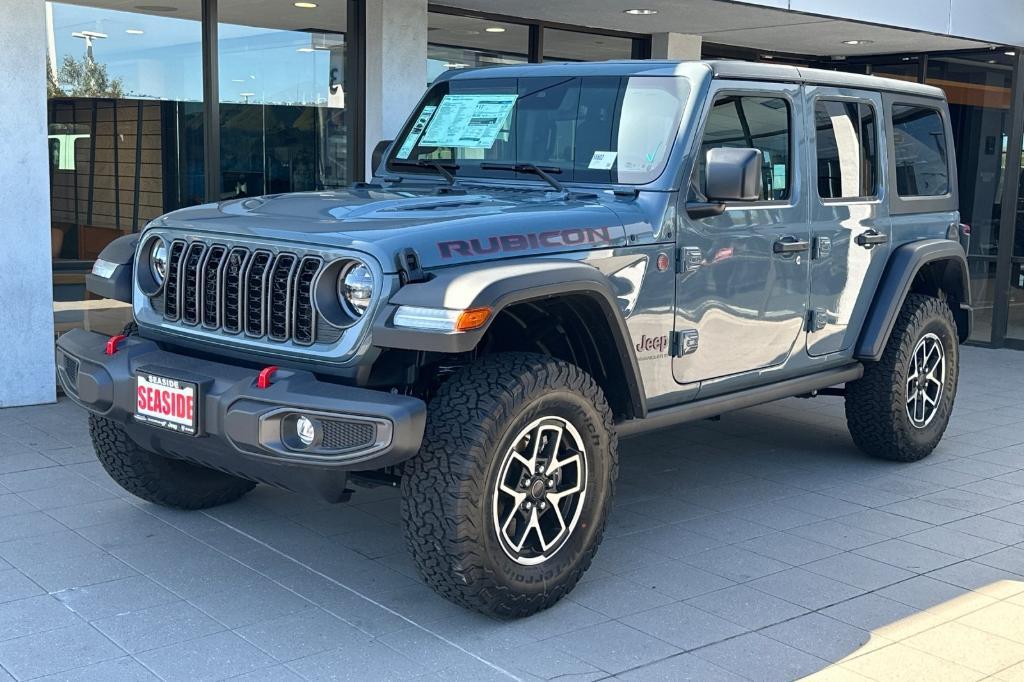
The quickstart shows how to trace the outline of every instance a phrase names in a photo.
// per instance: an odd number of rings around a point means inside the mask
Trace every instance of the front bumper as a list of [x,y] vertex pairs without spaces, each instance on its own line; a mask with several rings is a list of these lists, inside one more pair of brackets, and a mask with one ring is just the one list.
[[[311,372],[280,369],[273,376],[273,383],[265,389],[257,388],[257,370],[164,351],[154,341],[132,336],[122,341],[114,355],[105,355],[107,337],[76,328],[60,337],[57,343],[57,373],[66,394],[79,405],[96,414],[119,422],[139,446],[166,456],[187,460],[251,480],[334,501],[344,499],[348,471],[376,469],[402,462],[417,453],[424,433],[426,404],[416,398],[320,381]],[[197,436],[186,435],[135,421],[134,414],[137,396],[136,375],[141,371],[195,383],[199,387]],[[281,426],[297,413],[309,414],[324,423],[330,422],[335,434],[342,434],[334,449],[309,451],[290,446]]]

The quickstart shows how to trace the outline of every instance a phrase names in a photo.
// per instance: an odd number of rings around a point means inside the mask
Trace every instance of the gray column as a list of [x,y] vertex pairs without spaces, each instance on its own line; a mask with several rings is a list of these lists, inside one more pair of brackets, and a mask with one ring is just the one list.
[[699,60],[701,56],[702,36],[696,35],[673,33],[657,33],[652,35],[651,54],[652,59],[688,60]]
[[366,139],[367,178],[371,176],[370,160],[373,148],[381,139],[392,139],[399,131],[406,118],[425,90],[427,75],[426,67],[427,51],[427,0],[366,0],[367,19],[366,46]]
[[3,94],[0,98],[0,137],[4,147],[0,162],[0,276],[0,408],[55,401],[50,217],[47,131],[46,72],[47,34],[43,1],[0,0],[0,72],[3,76]]

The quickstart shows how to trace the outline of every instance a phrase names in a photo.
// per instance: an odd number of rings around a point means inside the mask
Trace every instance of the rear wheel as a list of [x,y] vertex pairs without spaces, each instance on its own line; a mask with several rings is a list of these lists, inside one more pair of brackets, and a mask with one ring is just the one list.
[[237,500],[255,487],[255,483],[214,470],[156,454],[142,448],[132,441],[123,427],[115,421],[90,414],[89,421],[90,434],[98,460],[114,481],[133,495],[159,505],[182,509],[202,509],[216,506]]
[[938,298],[912,293],[904,302],[881,360],[867,364],[863,378],[846,386],[846,413],[849,429],[854,442],[866,453],[887,459],[907,462],[919,460],[931,453],[943,435],[951,414],[958,382],[959,350],[955,322],[946,303]]
[[408,462],[402,482],[404,526],[411,553],[426,582],[442,595],[468,608],[498,616],[525,616],[552,605],[571,590],[589,566],[602,537],[617,472],[617,445],[610,408],[595,381],[579,367],[540,355],[511,353],[488,357],[462,370],[444,383],[429,408],[426,436],[419,455]]

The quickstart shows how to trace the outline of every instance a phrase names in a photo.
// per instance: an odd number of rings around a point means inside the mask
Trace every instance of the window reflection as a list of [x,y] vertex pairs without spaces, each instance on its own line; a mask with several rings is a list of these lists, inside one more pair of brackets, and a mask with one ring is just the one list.
[[428,17],[428,50],[427,75],[429,83],[446,70],[528,63],[529,30],[527,25],[435,12],[429,12]]
[[543,33],[544,61],[595,61],[633,58],[633,39],[629,38],[557,29],[545,28]]

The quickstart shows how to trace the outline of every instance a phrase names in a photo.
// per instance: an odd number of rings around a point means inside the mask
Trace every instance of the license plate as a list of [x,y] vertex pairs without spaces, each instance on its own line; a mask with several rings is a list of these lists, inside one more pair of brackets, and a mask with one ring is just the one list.
[[197,431],[197,387],[195,383],[164,377],[147,373],[137,374],[137,387],[135,420],[188,435],[195,435]]

